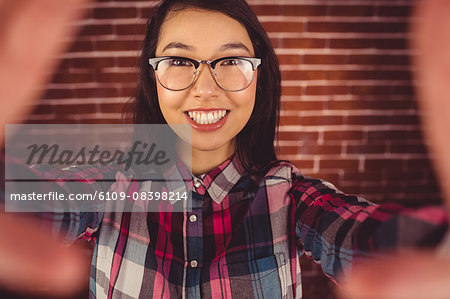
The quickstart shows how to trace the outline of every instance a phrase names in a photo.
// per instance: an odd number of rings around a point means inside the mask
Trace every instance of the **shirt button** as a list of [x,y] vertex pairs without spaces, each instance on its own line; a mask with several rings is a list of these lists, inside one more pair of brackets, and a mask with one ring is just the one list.
[[197,220],[197,216],[193,214],[192,215],[191,214],[189,218],[190,222],[196,222]]
[[198,188],[201,186],[201,181],[199,180],[195,180],[194,185],[197,189]]
[[196,260],[192,260],[190,263],[190,265],[192,268],[196,268],[198,266],[198,262]]

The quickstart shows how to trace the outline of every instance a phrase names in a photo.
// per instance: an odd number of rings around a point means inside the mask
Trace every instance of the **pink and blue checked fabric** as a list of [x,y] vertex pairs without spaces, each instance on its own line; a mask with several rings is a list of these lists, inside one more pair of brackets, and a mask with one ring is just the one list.
[[[262,175],[250,175],[243,169],[236,155],[200,178],[195,178],[200,184],[185,186],[192,191],[192,212],[75,213],[67,214],[53,213],[53,222],[66,232],[66,238],[83,238],[93,240],[95,245],[91,268],[90,287],[90,298],[302,298],[299,256],[305,252],[322,266],[324,272],[332,278],[350,267],[352,262],[357,258],[407,246],[420,247],[437,245],[447,231],[448,221],[444,207],[426,207],[414,209],[394,204],[375,205],[355,196],[346,195],[327,182],[303,176],[291,163],[281,161],[271,166]],[[129,193],[141,190],[143,183],[133,180],[120,186],[115,181],[120,173],[118,168],[110,166],[101,168],[91,167],[63,171],[44,167],[33,170],[45,177],[88,180],[86,189],[107,190],[121,188]]]

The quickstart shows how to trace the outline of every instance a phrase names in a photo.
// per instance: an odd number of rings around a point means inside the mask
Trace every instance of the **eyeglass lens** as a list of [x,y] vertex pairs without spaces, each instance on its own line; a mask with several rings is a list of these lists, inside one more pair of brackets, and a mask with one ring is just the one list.
[[[215,79],[219,86],[227,90],[234,91],[242,90],[248,87],[252,80],[254,72],[253,70],[252,63],[246,60],[237,58],[233,58],[220,61],[216,64],[214,69]],[[157,74],[159,82],[166,88],[173,90],[181,90],[190,86],[195,79],[196,74],[196,70],[194,65],[191,61],[178,58],[171,58],[160,61],[158,65]]]

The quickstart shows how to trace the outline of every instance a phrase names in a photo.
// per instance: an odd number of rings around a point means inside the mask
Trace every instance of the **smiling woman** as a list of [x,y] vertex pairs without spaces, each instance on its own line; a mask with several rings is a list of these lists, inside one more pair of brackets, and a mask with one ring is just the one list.
[[[202,174],[212,169],[233,155],[235,151],[235,137],[246,125],[252,113],[255,102],[257,79],[253,79],[253,66],[250,61],[242,60],[243,67],[227,66],[223,64],[231,59],[215,61],[224,57],[254,57],[253,45],[244,26],[237,21],[221,13],[195,8],[186,8],[168,14],[163,24],[155,53],[155,57],[168,56],[187,56],[192,59],[200,59],[214,60],[214,64],[210,62],[203,66],[199,64],[197,68],[176,67],[181,70],[171,72],[166,69],[161,70],[161,66],[156,71],[158,79],[157,90],[159,105],[165,120],[169,124],[191,124],[193,128],[192,139],[192,157],[193,173]],[[180,72],[191,74],[191,84],[178,91],[171,90],[161,83],[162,71],[173,80],[180,85],[183,78]],[[219,82],[233,88],[235,92],[227,91],[219,85]],[[243,84],[238,84],[240,77],[248,77]],[[213,123],[214,118],[219,118],[219,113],[224,116],[218,121]],[[226,71],[231,68],[236,70]],[[200,118],[200,122],[194,121]]]
[[[251,172],[258,172],[263,165],[276,160],[273,142],[279,113],[280,85],[280,73],[277,58],[265,31],[245,1],[228,1],[213,3],[206,1],[164,1],[150,20],[144,44],[143,54],[140,61],[140,79],[134,103],[134,123],[148,123],[191,124],[194,128],[192,137],[193,151],[192,157],[194,173],[201,174],[211,169],[227,159],[236,151],[240,154],[244,168]],[[180,64],[180,57],[183,65],[187,63],[190,67],[174,70],[173,63]],[[173,76],[175,70],[179,76]],[[172,59],[163,60],[164,56]],[[234,58],[224,60],[220,58]]]

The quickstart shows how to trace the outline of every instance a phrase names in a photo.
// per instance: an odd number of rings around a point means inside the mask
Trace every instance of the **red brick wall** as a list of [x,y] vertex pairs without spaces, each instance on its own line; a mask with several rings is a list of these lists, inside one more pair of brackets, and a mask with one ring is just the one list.
[[[390,200],[411,204],[439,202],[440,198],[420,129],[419,113],[412,86],[408,27],[411,1],[395,0],[343,0],[339,1],[313,0],[284,1],[252,0],[251,4],[269,34],[281,62],[283,86],[279,148],[280,158],[292,160],[306,174],[327,179],[346,192],[360,194],[370,200],[378,202]],[[48,84],[44,96],[29,119],[30,123],[95,122],[106,123],[119,121],[124,100],[132,96],[136,80],[136,59],[145,28],[145,23],[152,1],[110,1],[96,1],[88,6],[93,9],[86,19],[76,24],[81,30],[69,52],[62,55],[63,61],[52,83]],[[333,298],[319,270],[304,261],[305,298]]]

